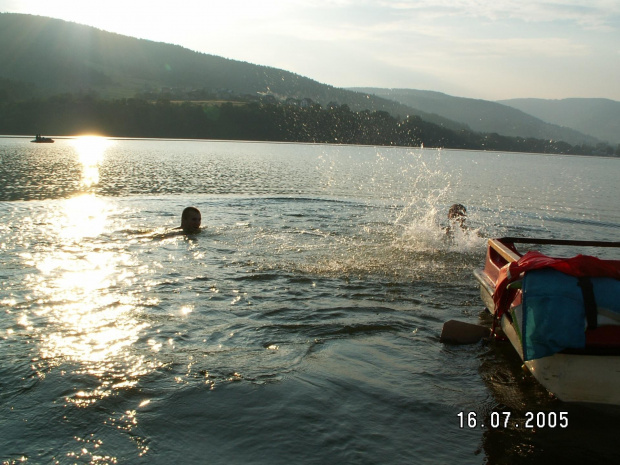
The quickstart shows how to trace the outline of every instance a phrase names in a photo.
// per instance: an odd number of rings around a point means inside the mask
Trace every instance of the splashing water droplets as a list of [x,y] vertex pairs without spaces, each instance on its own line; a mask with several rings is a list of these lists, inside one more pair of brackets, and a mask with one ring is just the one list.
[[[463,268],[463,255],[479,251],[484,241],[475,229],[459,230],[447,235],[449,206],[456,201],[454,185],[459,185],[460,173],[458,169],[446,169],[440,152],[427,150],[359,148],[355,157],[344,157],[338,152],[348,150],[331,148],[319,156],[316,170],[323,179],[321,186],[328,198],[334,197],[341,198],[344,191],[349,199],[346,203],[315,200],[319,216],[327,219],[324,224],[308,224],[293,200],[278,207],[288,219],[286,231],[263,229],[253,243],[264,242],[262,249],[281,251],[276,255],[263,257],[270,267],[283,267],[304,272],[348,277],[385,276],[397,281],[409,281],[418,279],[445,280],[445,270],[449,268]],[[283,253],[294,249],[295,253]],[[287,263],[281,263],[285,255]]]

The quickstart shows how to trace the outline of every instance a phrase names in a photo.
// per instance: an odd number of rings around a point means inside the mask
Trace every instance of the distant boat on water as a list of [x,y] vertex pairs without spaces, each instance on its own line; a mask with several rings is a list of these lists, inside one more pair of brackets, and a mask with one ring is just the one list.
[[41,136],[43,135],[38,134],[34,137],[36,138],[30,142],[37,143],[54,143],[54,140],[51,138]]

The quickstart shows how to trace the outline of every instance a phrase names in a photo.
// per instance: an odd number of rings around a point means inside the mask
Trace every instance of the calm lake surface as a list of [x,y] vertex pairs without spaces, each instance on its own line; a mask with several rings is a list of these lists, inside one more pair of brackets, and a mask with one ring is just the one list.
[[[52,144],[33,144],[25,138],[0,138],[0,463],[33,463],[395,464],[606,463],[617,457],[618,410],[565,404],[554,399],[525,372],[509,344],[494,343],[454,346],[438,343],[443,323],[452,318],[478,324],[483,308],[472,270],[483,265],[486,238],[504,235],[593,240],[620,240],[620,159],[371,147],[195,141],[61,139]],[[522,420],[527,412],[568,412],[569,428],[491,427],[488,420],[493,410]],[[182,209],[191,204],[201,209],[204,229],[196,235],[174,234]],[[455,201],[467,205],[469,230],[446,239],[447,209]],[[458,413],[475,412],[479,421],[475,427],[462,427]]]

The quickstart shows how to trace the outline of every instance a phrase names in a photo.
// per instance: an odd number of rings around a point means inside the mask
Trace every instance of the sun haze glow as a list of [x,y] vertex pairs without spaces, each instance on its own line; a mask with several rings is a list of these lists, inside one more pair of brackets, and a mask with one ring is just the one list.
[[364,86],[436,90],[453,95],[490,99],[525,97],[554,98],[581,97],[602,97],[620,100],[620,87],[616,84],[620,71],[620,2],[612,0],[497,0],[488,3],[475,0],[252,0],[162,2],[109,0],[94,7],[78,0],[0,0],[0,11],[34,14],[59,18],[130,36],[180,45],[196,51],[283,69],[338,87]]

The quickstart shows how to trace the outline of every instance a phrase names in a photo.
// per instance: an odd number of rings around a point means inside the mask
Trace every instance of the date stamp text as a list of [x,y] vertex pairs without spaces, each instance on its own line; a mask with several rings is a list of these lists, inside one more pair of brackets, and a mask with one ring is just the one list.
[[511,411],[494,411],[484,417],[473,411],[466,412],[462,411],[457,414],[459,428],[464,429],[482,428],[503,429],[512,428],[516,429],[521,428],[527,429],[542,428],[550,428],[548,429],[561,428],[563,429],[568,427],[568,412],[556,412],[552,411],[544,412],[525,412],[525,416],[521,418],[514,418]]

